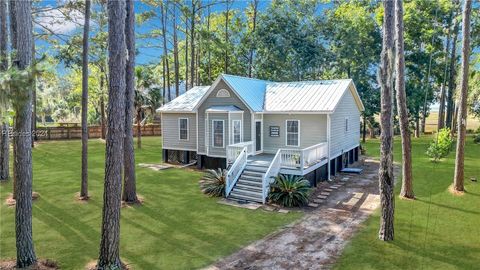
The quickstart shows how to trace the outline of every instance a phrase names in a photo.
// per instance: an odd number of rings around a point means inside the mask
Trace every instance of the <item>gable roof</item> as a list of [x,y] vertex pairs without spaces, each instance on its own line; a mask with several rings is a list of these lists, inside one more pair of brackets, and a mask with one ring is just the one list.
[[255,112],[275,112],[279,113],[284,112],[309,112],[330,113],[334,112],[340,101],[347,91],[350,91],[353,96],[360,111],[364,110],[363,105],[353,82],[351,79],[337,80],[310,81],[292,82],[273,82],[262,80],[231,75],[225,74],[221,74],[217,79],[212,86],[195,87],[185,93],[157,110],[160,112],[191,112],[197,109],[215,88],[218,83],[222,80],[233,90],[249,109]]
[[164,105],[155,111],[160,112],[192,112],[195,107],[200,101],[202,97],[203,97],[210,87],[211,86],[196,86]]
[[[346,79],[342,80],[305,81],[299,82],[286,82],[268,83],[266,89],[266,93],[264,111],[267,112],[323,112],[328,113],[334,111],[337,105],[346,92],[350,90],[354,96],[358,94],[351,79]],[[355,99],[360,110],[363,110],[363,105],[357,96]]]

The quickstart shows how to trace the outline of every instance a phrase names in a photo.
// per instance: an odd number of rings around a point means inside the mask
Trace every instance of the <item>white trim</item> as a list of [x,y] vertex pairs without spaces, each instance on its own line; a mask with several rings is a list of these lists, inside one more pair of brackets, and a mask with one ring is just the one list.
[[161,136],[162,148],[163,150],[165,145],[164,142],[164,132],[163,117],[163,113],[160,113],[161,121]]
[[[301,121],[298,119],[286,119],[285,122],[285,146],[290,147],[300,147],[301,143],[300,140],[301,128],[300,130],[301,125]],[[297,145],[288,145],[288,126],[287,122],[290,121],[294,121],[298,122],[298,130],[297,134],[298,140],[297,139],[298,143]]]
[[348,92],[352,93],[352,97],[353,96],[358,109],[361,112],[365,111],[365,108],[359,94],[353,81],[352,79],[349,85],[346,89],[337,103],[336,103],[332,112],[335,112],[342,99],[343,99],[346,93]]
[[195,152],[197,151],[193,148],[189,148],[173,147],[165,147],[161,149],[168,150],[172,150],[187,151],[195,151]]
[[226,89],[223,88],[218,90],[215,96],[218,98],[227,98],[231,97],[230,92]]
[[231,143],[230,129],[231,123],[231,119],[230,112],[228,112],[227,119],[227,131],[229,131],[228,134],[229,132],[228,141],[228,145],[232,144]]
[[327,172],[328,172],[327,177],[328,181],[332,180],[331,179],[331,169],[330,156],[331,136],[331,121],[330,114],[327,114],[327,134],[328,152],[328,165]]
[[[189,141],[189,118],[181,117],[179,117],[178,120],[178,126],[179,136],[178,134],[179,140],[184,141]],[[182,139],[181,136],[181,123],[180,123],[183,119],[187,120],[187,125],[186,127],[187,135],[186,139]]]
[[[212,147],[215,148],[221,149],[225,148],[225,120],[217,119],[212,119],[212,131],[213,129],[212,136]],[[222,147],[215,146],[215,142],[214,139],[215,135],[215,131],[214,122],[217,121],[222,122],[222,139],[223,139],[222,143]]]
[[198,113],[196,113],[196,140],[195,138],[196,144],[196,151],[198,152],[199,143],[199,139],[197,138],[199,138],[198,134],[199,136],[199,128],[198,130],[199,124],[198,117]]
[[[230,145],[233,141],[233,145],[234,144],[238,143],[243,142],[243,131],[242,120],[238,119],[235,119],[231,121],[231,124],[232,122],[230,131],[231,135],[231,140]],[[239,142],[235,142],[235,131],[234,133],[235,122],[240,122],[240,140]]]
[[167,110],[165,111],[159,110],[157,109],[156,113],[160,113],[161,114],[165,113],[174,114],[180,114],[178,113],[185,114],[183,113],[192,114],[197,112],[195,111],[172,111],[168,110],[167,112]]

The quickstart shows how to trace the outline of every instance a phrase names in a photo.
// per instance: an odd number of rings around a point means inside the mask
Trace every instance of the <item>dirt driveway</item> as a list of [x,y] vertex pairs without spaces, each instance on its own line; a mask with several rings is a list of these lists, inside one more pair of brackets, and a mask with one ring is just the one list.
[[[308,210],[305,216],[297,222],[265,238],[255,242],[235,253],[206,268],[207,270],[223,269],[329,269],[340,255],[347,242],[366,219],[379,205],[378,184],[378,162],[369,159],[362,161],[364,170],[361,175],[337,175],[334,183],[343,185],[338,190],[333,190],[326,200],[313,210]],[[322,183],[317,192],[318,194],[333,184]],[[398,169],[396,169],[396,175],[398,175]]]

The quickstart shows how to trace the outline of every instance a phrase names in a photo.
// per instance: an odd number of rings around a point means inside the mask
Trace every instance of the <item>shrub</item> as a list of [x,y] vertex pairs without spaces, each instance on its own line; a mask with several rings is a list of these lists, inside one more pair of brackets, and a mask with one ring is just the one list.
[[437,162],[448,155],[450,152],[453,142],[449,128],[444,128],[439,131],[437,135],[436,139],[433,140],[429,146],[426,152],[427,156],[429,156],[433,162]]
[[219,168],[218,170],[207,170],[202,179],[203,181],[201,185],[202,191],[206,194],[212,197],[221,197],[225,195],[225,188],[226,182],[227,170],[223,170]]
[[479,144],[480,144],[480,132],[479,134],[475,134],[473,137],[473,139],[474,143]]
[[308,204],[308,197],[310,190],[310,184],[304,177],[291,175],[278,175],[275,179],[274,183],[271,184],[271,190],[269,194],[269,198],[272,202],[288,207],[300,206]]

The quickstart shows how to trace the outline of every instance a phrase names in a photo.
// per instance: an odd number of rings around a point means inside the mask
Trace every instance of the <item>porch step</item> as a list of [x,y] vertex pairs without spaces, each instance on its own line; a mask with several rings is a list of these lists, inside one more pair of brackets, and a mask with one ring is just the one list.
[[253,173],[257,173],[264,174],[268,169],[268,167],[252,165],[247,164],[244,171],[246,172]]
[[238,201],[245,201],[252,202],[263,203],[262,198],[260,197],[255,197],[238,194],[232,194],[227,198],[232,199]]
[[249,171],[247,170],[243,172],[242,175],[254,177],[261,178],[263,178],[263,175],[265,175],[259,172],[253,171]]
[[237,184],[236,185],[250,186],[253,187],[260,187],[261,189],[262,185],[262,182],[256,182],[244,180],[239,179],[241,180],[238,180]]
[[262,182],[262,178],[264,177],[259,177],[246,175],[242,174],[240,177],[240,179],[256,182]]
[[261,194],[262,190],[262,186],[251,185],[247,184],[237,183],[235,187],[237,191],[245,191],[260,192]]

